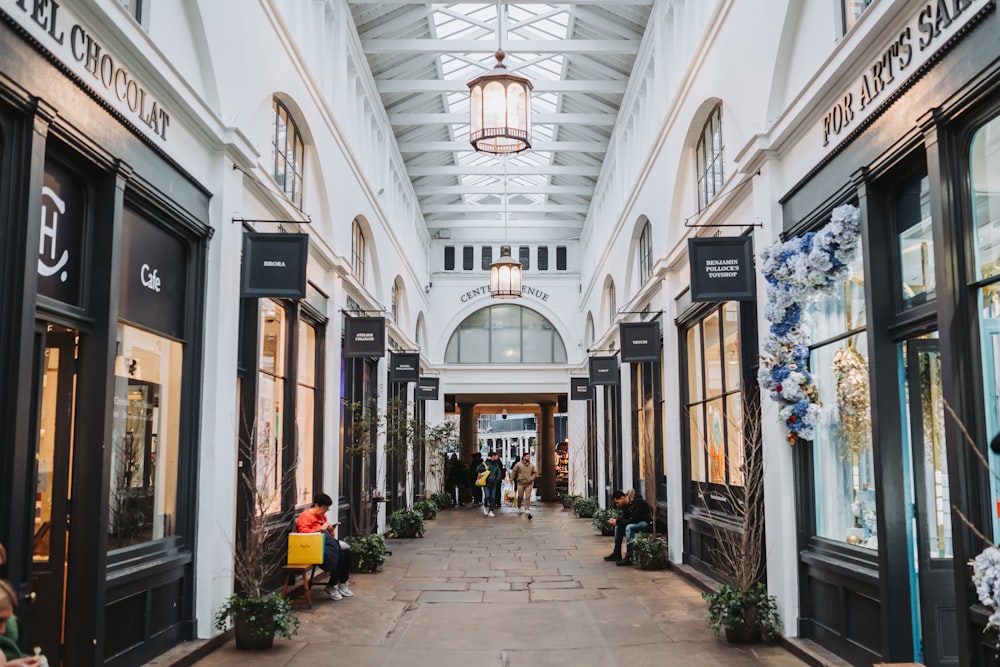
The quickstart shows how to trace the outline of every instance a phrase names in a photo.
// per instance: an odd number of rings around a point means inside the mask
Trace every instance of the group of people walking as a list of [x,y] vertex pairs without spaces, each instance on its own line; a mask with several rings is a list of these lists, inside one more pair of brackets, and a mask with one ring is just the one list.
[[478,452],[473,455],[472,464],[468,466],[453,454],[446,464],[446,488],[460,507],[470,502],[482,506],[484,516],[493,517],[502,504],[504,483],[506,479],[511,485],[516,506],[519,514],[524,513],[531,520],[530,505],[534,482],[541,475],[531,460],[530,454],[526,452],[511,467],[509,475],[497,451],[490,451],[485,461]]

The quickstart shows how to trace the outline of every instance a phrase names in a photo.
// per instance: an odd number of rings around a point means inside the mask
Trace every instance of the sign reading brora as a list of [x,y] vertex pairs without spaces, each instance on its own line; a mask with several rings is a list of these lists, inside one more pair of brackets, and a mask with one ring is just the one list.
[[392,352],[390,355],[390,382],[395,383],[399,383],[418,382],[419,378],[420,364],[420,357],[419,353],[402,353]]
[[660,360],[660,343],[659,322],[625,323],[619,323],[621,346],[621,361],[630,363],[643,362],[656,362]]
[[617,385],[620,381],[619,364],[617,356],[613,355],[609,356],[589,357],[589,382],[591,386],[604,385]]
[[306,270],[308,255],[308,234],[297,234],[244,232],[241,296],[245,298],[275,297],[282,298],[304,298],[306,291]]
[[120,315],[122,319],[175,338],[183,338],[185,291],[187,275],[187,253],[184,243],[127,206],[123,211],[121,280],[120,285]]
[[415,391],[415,400],[431,401],[435,401],[439,399],[439,392],[440,378],[431,376],[421,376],[418,381]]
[[571,381],[570,400],[588,400],[593,398],[593,394],[588,377],[571,377]]
[[701,237],[688,239],[688,249],[690,270],[691,300],[695,302],[704,301],[752,301],[756,299],[752,238],[748,235],[738,237]]
[[353,317],[347,316],[345,320],[344,347],[344,356],[351,358],[362,357],[366,358],[375,357],[383,357],[385,353],[385,317]]

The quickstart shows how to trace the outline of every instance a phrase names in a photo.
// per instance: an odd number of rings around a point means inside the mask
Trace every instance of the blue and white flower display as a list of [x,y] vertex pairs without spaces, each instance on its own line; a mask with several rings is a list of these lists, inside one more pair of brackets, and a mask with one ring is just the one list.
[[810,303],[821,295],[830,294],[849,277],[849,268],[860,242],[860,211],[855,205],[843,205],[833,210],[830,222],[816,232],[810,232],[770,246],[762,252],[762,273],[767,282],[765,316],[771,324],[769,335],[764,344],[758,378],[759,385],[780,405],[779,414],[788,429],[788,440],[792,445],[800,438],[812,441],[821,412],[818,391],[812,375],[808,372],[809,336],[807,311]]
[[990,546],[974,558],[973,567],[973,580],[979,600],[984,606],[993,610],[988,619],[988,627],[1000,627],[1000,551],[996,547]]

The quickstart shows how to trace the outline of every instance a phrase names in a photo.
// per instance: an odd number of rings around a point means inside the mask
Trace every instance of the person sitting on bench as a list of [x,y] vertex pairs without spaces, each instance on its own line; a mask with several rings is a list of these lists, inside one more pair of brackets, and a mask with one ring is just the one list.
[[[615,541],[613,553],[603,558],[607,561],[616,561],[617,565],[622,566],[631,565],[631,545],[634,535],[639,532],[650,532],[652,528],[652,517],[650,507],[635,489],[630,489],[627,493],[620,490],[613,491],[612,500],[620,512],[619,516],[611,521],[615,527]],[[626,545],[626,554],[622,557],[621,548],[623,538]]]
[[336,524],[329,524],[326,514],[332,506],[333,502],[329,495],[320,492],[314,498],[312,506],[300,514],[296,521],[296,532],[303,533],[325,532],[324,555],[320,568],[330,573],[330,579],[324,591],[330,599],[339,600],[345,597],[354,597],[348,586],[350,563],[350,557],[342,547],[340,541],[335,534]]

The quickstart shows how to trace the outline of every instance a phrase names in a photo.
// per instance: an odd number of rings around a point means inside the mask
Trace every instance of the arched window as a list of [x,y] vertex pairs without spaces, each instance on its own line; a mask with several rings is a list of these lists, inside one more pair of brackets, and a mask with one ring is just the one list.
[[712,111],[702,130],[696,149],[696,172],[698,191],[699,210],[704,209],[712,200],[722,187],[724,181],[723,164],[723,142],[721,116],[721,105],[717,105]]
[[565,363],[567,358],[564,343],[553,325],[540,314],[519,305],[505,304],[486,307],[468,316],[453,333],[446,349],[445,363]]
[[352,274],[363,286],[365,271],[365,239],[363,231],[358,221],[354,220],[353,224],[352,239],[352,253],[351,257],[352,265]]
[[652,276],[652,238],[651,225],[647,219],[640,234],[638,245],[639,275],[639,281],[641,287]]
[[273,158],[273,177],[281,189],[296,207],[302,209],[302,197],[304,148],[300,132],[286,107],[275,98],[272,102],[274,113],[272,140]]
[[398,282],[394,282],[391,291],[391,314],[394,322],[399,322],[399,304],[400,290]]
[[609,326],[614,326],[617,313],[616,291],[614,282],[610,281],[606,290],[608,309],[608,322]]

